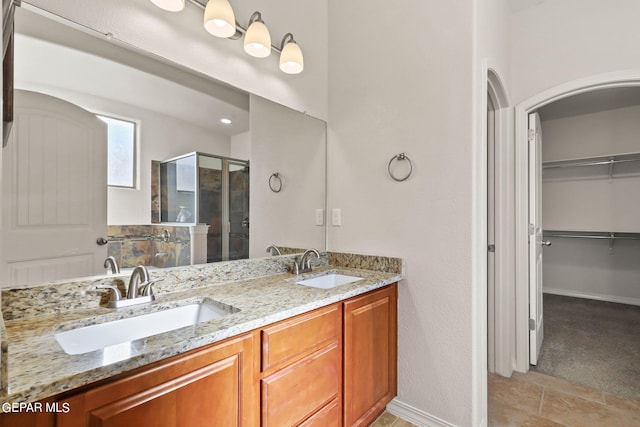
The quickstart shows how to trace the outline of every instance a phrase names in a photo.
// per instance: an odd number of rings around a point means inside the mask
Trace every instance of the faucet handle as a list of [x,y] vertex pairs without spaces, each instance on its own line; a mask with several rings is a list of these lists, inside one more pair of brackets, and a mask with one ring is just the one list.
[[116,286],[112,285],[96,285],[95,290],[102,290],[111,291],[111,301],[118,301],[122,299],[122,296],[120,291]]
[[152,280],[145,282],[141,283],[139,291],[139,295],[142,296],[152,296],[154,295],[152,287],[152,285],[160,281],[165,280],[163,279],[160,279],[156,280]]

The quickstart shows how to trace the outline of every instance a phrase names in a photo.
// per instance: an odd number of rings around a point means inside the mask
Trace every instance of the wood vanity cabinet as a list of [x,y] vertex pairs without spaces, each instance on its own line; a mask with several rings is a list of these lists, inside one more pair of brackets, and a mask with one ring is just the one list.
[[367,426],[380,415],[397,392],[397,283],[383,288],[261,329],[262,358],[261,363],[261,423],[263,427],[298,426]]
[[101,386],[96,387],[64,400],[72,410],[67,414],[58,414],[56,425],[60,427],[74,427],[78,426],[109,427],[134,426],[138,427],[203,426],[258,426],[258,400],[255,381],[257,372],[254,351],[255,334],[250,333],[178,357],[154,367]]
[[367,426],[381,413],[397,392],[397,283],[388,287],[347,300],[344,305],[344,426]]

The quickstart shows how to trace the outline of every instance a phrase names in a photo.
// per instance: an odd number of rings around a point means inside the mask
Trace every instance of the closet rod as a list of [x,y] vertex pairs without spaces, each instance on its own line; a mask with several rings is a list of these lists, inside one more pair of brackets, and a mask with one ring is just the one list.
[[621,159],[617,160],[613,159],[607,160],[589,161],[581,162],[570,162],[559,164],[551,164],[543,165],[543,169],[556,168],[563,168],[585,166],[610,165],[621,163],[636,162],[640,161],[640,158],[635,158],[631,159]]
[[624,240],[640,240],[640,233],[614,233],[616,232],[609,233],[603,232],[599,234],[584,232],[558,231],[543,231],[543,235],[546,239],[548,237],[571,238],[602,239],[609,240],[623,239]]

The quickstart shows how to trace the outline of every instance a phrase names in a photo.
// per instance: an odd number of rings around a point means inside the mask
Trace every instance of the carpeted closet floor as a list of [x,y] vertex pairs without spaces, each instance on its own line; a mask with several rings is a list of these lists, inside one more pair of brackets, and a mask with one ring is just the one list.
[[554,295],[544,294],[544,339],[539,363],[532,370],[633,399],[640,399],[640,306],[636,306]]

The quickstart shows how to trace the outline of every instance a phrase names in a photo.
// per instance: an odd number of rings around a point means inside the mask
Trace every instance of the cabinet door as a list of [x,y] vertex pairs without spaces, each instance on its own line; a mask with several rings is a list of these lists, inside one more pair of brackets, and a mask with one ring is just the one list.
[[394,284],[386,288],[372,292],[345,302],[344,311],[344,426],[367,425],[377,417],[396,394],[397,334],[397,285]]
[[75,426],[86,425],[94,427],[147,426],[180,427],[185,426],[257,426],[257,407],[258,403],[253,344],[253,335],[247,335],[177,358],[167,363],[86,392],[69,400],[73,412],[68,415],[59,415],[58,426]]

